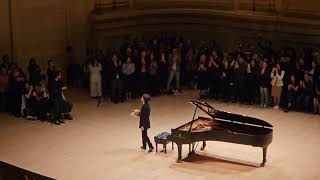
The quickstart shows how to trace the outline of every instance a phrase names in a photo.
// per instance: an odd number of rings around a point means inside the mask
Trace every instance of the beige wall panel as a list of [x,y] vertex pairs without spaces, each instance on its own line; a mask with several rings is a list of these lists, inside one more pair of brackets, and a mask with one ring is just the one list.
[[[67,64],[65,56],[65,49],[68,45],[72,45],[75,49],[76,61],[83,62],[86,47],[89,40],[89,25],[88,16],[93,8],[94,6],[94,0],[23,0],[12,0],[13,22],[13,28],[15,47],[14,45],[15,57],[18,63],[24,68],[26,67],[30,57],[35,57],[40,64],[44,69],[47,65],[47,59],[52,58],[56,61],[58,65],[63,66]],[[0,18],[0,22],[4,21],[5,17],[1,15]],[[5,45],[1,42],[0,53]],[[1,33],[1,40],[3,39],[5,33]],[[1,28],[0,32],[6,31]],[[1,10],[0,14],[6,12]],[[3,7],[1,3],[1,9]]]
[[10,52],[10,37],[9,20],[9,13],[8,4],[8,0],[1,0],[0,3],[0,56],[1,56],[6,53],[9,54]]
[[38,62],[43,68],[46,67],[46,63],[49,58],[53,58],[59,65],[63,65],[64,63],[63,55],[66,44],[66,15],[65,2],[62,0],[18,0],[13,5],[14,32],[15,48],[15,54],[18,62],[22,67],[26,67],[29,57],[35,57]]
[[67,2],[68,10],[68,44],[74,47],[76,57],[76,61],[81,62],[83,62],[85,58],[85,51],[91,40],[90,35],[90,29],[89,18],[88,18],[90,13],[94,7],[94,0],[70,0]]

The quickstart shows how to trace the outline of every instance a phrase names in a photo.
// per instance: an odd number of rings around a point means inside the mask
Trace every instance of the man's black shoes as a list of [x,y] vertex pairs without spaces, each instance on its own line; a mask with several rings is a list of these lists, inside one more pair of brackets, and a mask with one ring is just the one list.
[[150,152],[148,153],[153,152],[154,148],[153,147],[148,149],[150,150],[147,152]]
[[64,117],[64,119],[71,120],[73,120],[73,117],[69,114],[65,114]]

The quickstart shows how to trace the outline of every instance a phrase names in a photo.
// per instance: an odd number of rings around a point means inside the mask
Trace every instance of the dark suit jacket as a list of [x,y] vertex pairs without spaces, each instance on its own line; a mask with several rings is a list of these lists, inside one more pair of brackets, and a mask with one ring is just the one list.
[[148,103],[145,103],[142,107],[140,113],[140,117],[139,128],[143,127],[145,129],[149,129],[150,127],[150,118],[149,120],[150,112],[150,107]]

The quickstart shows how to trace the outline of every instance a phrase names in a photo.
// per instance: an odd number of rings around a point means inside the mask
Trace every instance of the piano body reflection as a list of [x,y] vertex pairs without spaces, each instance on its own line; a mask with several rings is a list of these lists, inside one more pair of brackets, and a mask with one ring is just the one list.
[[[253,146],[256,147],[261,147],[263,151],[263,162],[259,165],[264,166],[266,162],[266,158],[268,145],[272,142],[273,134],[273,126],[265,121],[256,118],[220,111],[215,109],[209,104],[205,102],[191,101],[191,103],[195,106],[195,110],[192,121],[189,122],[175,129],[171,129],[171,138],[173,142],[177,144],[178,148],[178,162],[180,162],[182,158],[182,144],[189,144],[189,154],[194,153],[195,149],[195,142],[203,142],[201,150],[205,149],[206,141],[219,141]],[[198,109],[203,111],[211,117],[209,118],[201,117],[195,118],[196,113]]]

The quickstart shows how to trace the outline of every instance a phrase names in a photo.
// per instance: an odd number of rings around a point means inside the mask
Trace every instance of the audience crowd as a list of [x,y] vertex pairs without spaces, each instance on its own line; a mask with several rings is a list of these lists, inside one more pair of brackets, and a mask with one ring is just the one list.
[[[180,95],[185,89],[199,89],[199,99],[212,99],[243,103],[253,105],[258,105],[263,108],[272,106],[276,109],[282,109],[286,112],[292,110],[319,113],[320,89],[320,69],[312,48],[303,48],[301,52],[289,46],[278,49],[273,48],[272,43],[259,37],[256,42],[248,44],[238,43],[227,52],[223,51],[215,41],[202,41],[197,48],[190,40],[186,41],[181,37],[165,34],[158,34],[148,41],[135,39],[131,40],[125,40],[119,48],[115,48],[111,54],[106,54],[99,50],[87,50],[87,55],[82,67],[74,62],[70,62],[67,72],[67,82],[69,86],[79,85],[81,81],[83,86],[88,88],[91,97],[99,100],[109,95],[112,102],[117,103],[131,100],[147,93],[153,96],[164,94]],[[9,112],[18,117],[25,117],[30,119],[51,120],[56,124],[64,123],[64,119],[72,119],[70,113],[73,105],[66,99],[64,93],[68,88],[62,80],[61,72],[57,70],[53,61],[49,59],[46,75],[40,68],[35,59],[31,58],[26,73],[6,55],[4,55],[0,67],[0,111]],[[68,52],[72,51],[69,46]]]
[[43,74],[39,65],[37,64],[35,59],[31,58],[26,73],[14,62],[10,59],[8,55],[4,55],[2,58],[2,63],[0,66],[0,112],[8,112],[17,117],[24,117],[30,119],[50,120],[54,123],[58,125],[65,122],[64,119],[72,119],[70,113],[73,105],[66,99],[63,92],[68,89],[61,79],[61,72],[55,69],[53,61],[49,60],[48,63],[47,75]]
[[319,113],[320,79],[319,66],[315,55],[315,51],[311,48],[305,48],[298,50],[288,46],[277,49],[273,48],[272,43],[259,37],[254,43],[246,44],[239,42],[228,52],[224,52],[215,41],[202,41],[198,48],[189,40],[185,40],[181,37],[165,34],[158,34],[148,41],[135,39],[125,40],[119,48],[115,48],[111,54],[104,54],[101,50],[87,51],[87,59],[83,66],[85,83],[90,86],[90,95],[95,98],[107,93],[114,103],[128,101],[146,92],[154,96],[164,94],[172,94],[177,95],[181,94],[183,89],[198,88],[200,99],[219,99],[227,101],[259,105],[264,108],[272,106],[276,109],[282,108],[285,112],[294,110]]

